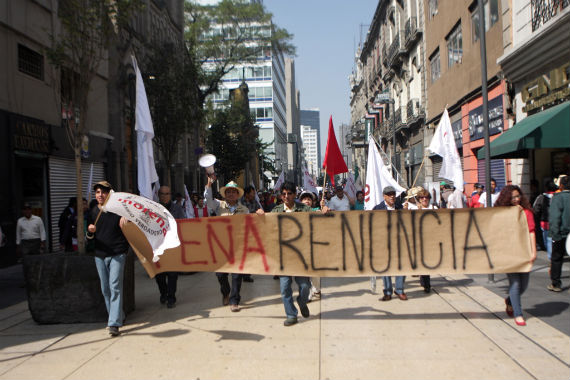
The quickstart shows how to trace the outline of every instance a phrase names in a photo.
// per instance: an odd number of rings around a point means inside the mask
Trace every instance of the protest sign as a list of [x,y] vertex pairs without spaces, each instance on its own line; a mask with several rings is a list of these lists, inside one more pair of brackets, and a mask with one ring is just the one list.
[[178,220],[179,247],[167,250],[156,264],[152,262],[152,250],[142,233],[134,224],[128,224],[122,229],[151,278],[164,271],[198,271],[327,277],[344,277],[386,275],[505,273],[529,271],[531,254],[529,233],[525,215],[518,207],[508,208],[375,211],[350,211],[322,214],[318,212],[304,213],[269,213],[261,216],[256,214]]
[[175,219],[165,207],[147,198],[128,193],[118,192],[111,191],[103,207],[103,212],[111,212],[117,214],[126,218],[139,228],[150,247],[149,258],[154,261],[158,261],[158,257],[167,249],[180,246],[180,242],[177,233],[177,224]]

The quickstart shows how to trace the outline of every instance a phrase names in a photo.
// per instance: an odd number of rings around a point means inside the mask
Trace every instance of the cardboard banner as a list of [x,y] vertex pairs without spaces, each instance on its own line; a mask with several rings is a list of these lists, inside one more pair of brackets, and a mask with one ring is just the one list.
[[149,258],[153,261],[158,261],[160,256],[168,249],[180,246],[180,241],[177,234],[177,222],[168,210],[162,205],[144,197],[128,193],[111,191],[103,207],[103,211],[110,212],[123,216],[139,228],[150,249],[150,254]]
[[325,215],[318,212],[302,213],[269,213],[262,216],[253,214],[178,220],[178,232],[181,243],[180,247],[167,250],[156,264],[152,262],[152,250],[145,237],[135,224],[127,223],[123,231],[150,276],[167,271],[197,271],[332,277],[428,274],[472,274],[526,272],[530,271],[531,247],[526,217],[518,207],[502,208],[335,212]]

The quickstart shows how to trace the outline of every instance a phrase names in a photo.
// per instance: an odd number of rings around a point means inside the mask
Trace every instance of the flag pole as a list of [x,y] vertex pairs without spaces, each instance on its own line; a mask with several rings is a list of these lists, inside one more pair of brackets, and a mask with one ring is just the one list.
[[421,163],[420,167],[414,179],[413,183],[411,187],[413,188],[418,178],[424,163],[427,156],[426,157],[425,153]]
[[321,202],[324,198],[324,194],[326,186],[326,177],[327,173],[326,171],[326,167],[323,168],[325,169],[324,172],[323,189],[321,196]]

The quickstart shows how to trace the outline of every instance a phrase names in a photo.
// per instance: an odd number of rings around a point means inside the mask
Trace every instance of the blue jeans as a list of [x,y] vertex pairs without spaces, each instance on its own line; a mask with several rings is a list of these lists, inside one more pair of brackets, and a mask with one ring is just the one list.
[[102,291],[105,301],[106,308],[109,315],[108,320],[108,326],[113,326],[122,327],[124,318],[123,305],[123,282],[126,253],[103,258],[95,257],[95,261],[101,284]]
[[529,280],[529,273],[508,273],[507,276],[509,283],[509,298],[507,302],[511,304],[513,308],[514,315],[515,317],[522,316],[521,296],[526,290],[528,286]]
[[[385,295],[392,295],[393,291],[392,282],[392,278],[388,276],[383,276],[383,283],[384,289],[383,291]],[[403,294],[404,292],[404,286],[405,276],[396,276],[396,291],[394,291],[398,294]]]
[[[292,286],[293,276],[280,276],[280,290],[287,318],[296,318],[298,314],[296,307],[294,306]],[[311,286],[309,277],[303,277],[295,276],[295,280],[299,288],[299,295],[297,298],[297,302],[301,305],[306,305],[310,291]]]
[[548,260],[551,260],[552,256],[552,238],[548,236],[548,234],[549,230],[542,230],[543,239],[545,248],[546,248]]

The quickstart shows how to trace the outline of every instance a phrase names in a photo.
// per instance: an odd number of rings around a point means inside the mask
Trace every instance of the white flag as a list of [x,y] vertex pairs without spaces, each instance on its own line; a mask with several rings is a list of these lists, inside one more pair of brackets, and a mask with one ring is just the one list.
[[280,189],[284,182],[284,171],[282,171],[276,183],[275,184],[274,188],[274,192],[278,192],[282,189]]
[[186,185],[184,185],[185,195],[185,202],[184,206],[186,214],[186,218],[195,218],[194,207],[193,209],[193,204],[189,195]]
[[306,167],[303,167],[304,178],[303,179],[303,186],[304,190],[317,194],[319,193],[316,187],[316,185],[313,179],[309,173]]
[[152,191],[151,187],[154,182],[158,181],[158,177],[155,166],[152,140],[154,137],[154,131],[150,111],[141,73],[138,67],[136,59],[132,55],[132,61],[136,74],[136,100],[135,123],[135,129],[137,132],[137,154],[138,166],[137,171],[139,192],[143,196],[152,199]]
[[399,185],[397,181],[393,179],[388,169],[384,163],[372,137],[369,141],[368,160],[366,172],[365,199],[364,201],[365,205],[365,210],[372,210],[374,206],[378,205],[384,200],[383,195],[383,189],[388,186],[394,187],[398,195],[405,190],[404,188]]
[[153,262],[157,262],[166,249],[174,248],[180,245],[178,234],[176,221],[169,211],[163,206],[144,197],[128,193],[118,192],[111,191],[103,208],[103,212],[111,212],[124,217],[135,224],[145,235],[153,250]]
[[443,158],[439,176],[440,177],[453,181],[455,187],[462,192],[464,183],[461,162],[456,145],[447,109],[445,109],[428,149],[432,152],[439,155]]
[[344,190],[348,196],[349,197],[353,199],[357,198],[356,197],[356,193],[358,190],[352,173],[349,173],[348,175],[346,184]]
[[[153,201],[155,202],[159,202],[159,194],[160,184],[158,180],[154,183],[153,182],[151,189],[152,193],[151,195]],[[150,199],[151,199],[150,197],[146,197]]]
[[90,174],[85,197],[89,203],[91,200],[91,196],[93,177],[93,163],[91,163],[90,170]]

